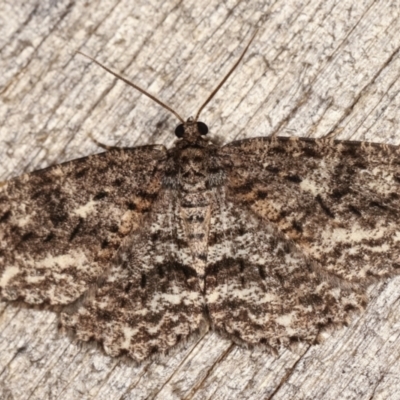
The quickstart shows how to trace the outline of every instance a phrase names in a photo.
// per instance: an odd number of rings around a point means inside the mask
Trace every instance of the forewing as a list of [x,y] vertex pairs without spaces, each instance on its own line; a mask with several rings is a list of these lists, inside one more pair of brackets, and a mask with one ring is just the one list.
[[339,325],[347,322],[349,312],[363,308],[365,301],[364,290],[361,286],[344,284],[333,275],[323,271],[311,260],[289,239],[282,234],[270,223],[262,219],[253,212],[239,204],[232,202],[221,193],[216,196],[218,207],[213,211],[209,243],[209,256],[206,274],[206,302],[211,322],[214,328],[237,342],[253,345],[265,345],[275,348],[282,346],[290,346],[291,342],[303,341],[314,343],[323,329],[331,325]]
[[177,202],[172,192],[164,190],[153,206],[150,214],[145,220],[142,227],[126,238],[109,268],[75,312],[62,314],[61,322],[64,327],[72,329],[80,340],[94,339],[102,343],[107,354],[114,356],[126,353],[135,360],[139,362],[156,352],[164,352],[186,338],[191,333],[199,330],[203,319],[204,307],[204,300],[196,273],[191,267],[192,257],[183,233],[182,221],[177,210]]
[[400,152],[398,147],[390,145],[321,139],[279,138],[257,138],[230,143],[219,151],[227,172],[227,197],[236,203],[251,209],[264,220],[271,222],[287,237],[292,239],[307,257],[319,263],[321,267],[341,278],[353,282],[369,282],[373,279],[400,273]]
[[137,229],[159,191],[166,152],[162,146],[146,146],[133,149],[117,149],[57,165],[25,175],[0,184],[0,296],[7,300],[23,300],[30,303],[68,304],[76,299],[101,275],[125,237],[133,230]]

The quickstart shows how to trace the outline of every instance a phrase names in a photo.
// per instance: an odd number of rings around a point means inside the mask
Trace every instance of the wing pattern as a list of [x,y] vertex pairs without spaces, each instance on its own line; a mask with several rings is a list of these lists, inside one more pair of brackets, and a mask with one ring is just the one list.
[[74,301],[87,289],[87,285],[94,282],[106,267],[124,238],[139,225],[159,192],[160,181],[157,177],[162,171],[166,150],[160,146],[146,146],[134,149],[114,150],[76,160],[31,173],[1,184],[0,190],[0,289],[2,298],[9,300],[21,300],[33,304],[68,304]]
[[348,312],[363,309],[366,300],[363,289],[357,284],[347,285],[328,272],[323,271],[317,263],[309,257],[290,239],[278,231],[274,224],[265,221],[253,212],[228,200],[223,201],[221,196],[221,208],[214,214],[210,236],[209,259],[206,276],[206,300],[209,314],[214,328],[239,343],[251,345],[266,345],[271,348],[288,347],[296,341],[316,342],[322,329],[334,325],[341,325],[348,321]]
[[[114,356],[126,353],[139,362],[155,352],[164,352],[209,322],[213,328],[239,343],[277,348],[299,341],[314,343],[323,329],[348,323],[350,314],[366,306],[366,286],[376,280],[400,273],[400,154],[398,147],[367,143],[334,141],[329,139],[257,138],[234,142],[220,148],[203,140],[195,128],[197,122],[189,121],[185,126],[187,137],[168,152],[161,145],[114,150],[34,172],[1,184],[0,189],[0,296],[6,300],[22,300],[31,304],[67,305],[61,316],[61,325],[74,331],[79,339],[101,341],[107,353]],[[206,268],[200,278],[194,267],[196,255],[197,268]],[[198,242],[208,252],[198,252]]]
[[230,161],[227,197],[251,209],[262,218],[276,225],[278,229],[297,244],[306,255],[319,262],[323,268],[348,281],[366,280],[393,275],[400,266],[400,171],[400,152],[398,147],[371,143],[335,141],[328,139],[280,138],[257,138],[232,143],[220,149],[224,157],[228,153]]
[[250,344],[265,344],[275,348],[299,340],[312,343],[318,340],[318,334],[326,328],[348,322],[350,313],[363,308],[366,303],[365,288],[375,280],[400,273],[400,156],[398,147],[377,144],[290,138],[255,138],[231,143],[221,149],[219,153],[227,175],[225,191],[216,194],[216,209],[211,227],[208,270],[206,280],[207,304],[213,326],[233,339]]
[[81,305],[72,313],[63,313],[61,317],[62,326],[73,329],[79,339],[85,341],[93,339],[103,343],[106,353],[115,356],[125,353],[137,361],[141,361],[154,353],[164,352],[200,329],[203,320],[204,306],[204,298],[200,290],[198,277],[191,265],[192,258],[184,237],[182,221],[175,209],[176,205],[171,191],[162,191],[153,205],[151,212],[143,222],[142,226],[126,238],[107,269],[86,296]]

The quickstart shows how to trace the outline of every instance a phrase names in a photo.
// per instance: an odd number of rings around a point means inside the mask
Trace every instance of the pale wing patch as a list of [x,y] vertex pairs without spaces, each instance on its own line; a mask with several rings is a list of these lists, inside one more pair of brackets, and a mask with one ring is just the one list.
[[[70,254],[66,254],[55,256],[51,254],[47,254],[43,259],[34,261],[32,260],[27,260],[27,264],[34,268],[39,269],[43,268],[49,270],[53,272],[61,271],[65,269],[73,267],[78,270],[82,270],[87,269],[89,265],[87,257],[84,251],[80,250],[76,250],[69,253]],[[89,267],[96,268],[96,263],[95,263]]]
[[0,279],[0,287],[6,287],[8,283],[13,277],[18,275],[20,272],[20,268],[16,266],[8,266],[3,272]]
[[314,181],[310,179],[305,179],[301,181],[300,186],[301,189],[306,192],[310,192],[312,195],[316,196],[321,191],[321,187]]
[[97,202],[93,200],[90,200],[89,202],[84,205],[81,206],[72,211],[72,213],[80,217],[85,218],[90,214],[96,212],[96,204]]

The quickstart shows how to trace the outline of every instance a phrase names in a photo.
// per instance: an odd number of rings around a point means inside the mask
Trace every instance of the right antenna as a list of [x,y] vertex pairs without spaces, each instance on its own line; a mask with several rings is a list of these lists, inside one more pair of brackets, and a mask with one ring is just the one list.
[[256,35],[258,31],[258,28],[253,34],[249,42],[239,58],[233,66],[222,80],[212,92],[203,104],[202,104],[197,113],[194,120],[197,121],[202,111],[205,107],[215,95],[221,87],[231,75],[243,58],[249,47]]

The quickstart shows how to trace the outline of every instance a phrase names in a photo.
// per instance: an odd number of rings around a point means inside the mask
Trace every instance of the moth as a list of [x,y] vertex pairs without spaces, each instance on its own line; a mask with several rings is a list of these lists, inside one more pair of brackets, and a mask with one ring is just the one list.
[[221,147],[207,136],[208,128],[199,118],[201,112],[243,58],[251,40],[240,58],[202,106],[195,117],[185,120],[171,108],[139,87],[93,60],[103,68],[142,92],[173,113],[181,121],[175,132],[177,140],[171,149],[156,145],[127,148],[118,148],[33,172],[2,183],[0,187],[0,295],[2,300],[66,307],[61,314],[61,326],[70,330],[82,341],[94,340],[102,343],[106,353],[112,356],[126,354],[139,362],[158,352],[164,353],[194,333],[209,327],[241,345],[278,349],[299,342],[316,343],[324,331],[347,323],[352,313],[363,309],[367,303],[366,288],[375,281],[400,273],[400,147],[383,144],[336,140],[330,136],[318,139],[270,136],[235,141]]

